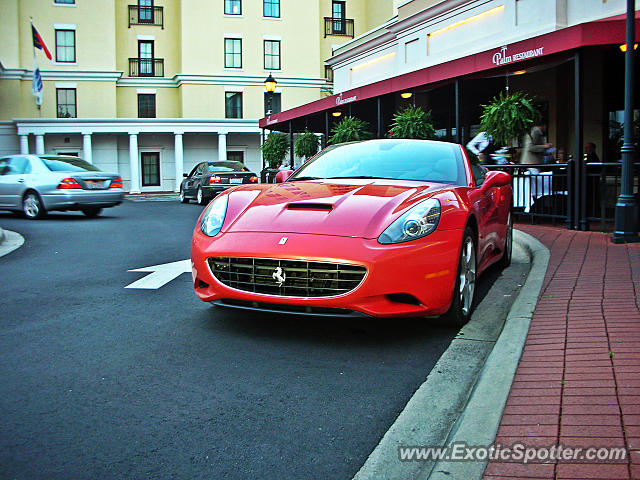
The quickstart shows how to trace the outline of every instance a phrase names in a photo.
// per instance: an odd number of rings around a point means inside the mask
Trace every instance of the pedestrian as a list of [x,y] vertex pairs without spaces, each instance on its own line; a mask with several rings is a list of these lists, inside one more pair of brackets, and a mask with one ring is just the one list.
[[521,158],[519,163],[526,165],[537,165],[544,164],[545,155],[548,149],[552,148],[552,144],[547,142],[546,135],[546,124],[542,123],[534,126],[529,134],[524,135],[524,146]]
[[479,158],[480,162],[486,162],[491,160],[490,155],[495,150],[492,136],[488,134],[484,131],[480,131],[472,140],[468,142],[466,146],[468,150],[475,154]]
[[588,142],[585,144],[584,151],[586,163],[600,163],[600,160],[596,152],[596,147],[595,143],[591,142]]

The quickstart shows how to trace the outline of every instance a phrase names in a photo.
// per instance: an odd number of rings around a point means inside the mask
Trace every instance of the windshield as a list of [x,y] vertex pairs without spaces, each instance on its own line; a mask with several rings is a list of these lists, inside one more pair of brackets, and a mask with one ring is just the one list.
[[60,171],[64,172],[69,171],[100,171],[98,168],[87,162],[79,158],[73,157],[41,157],[42,161],[49,170],[54,171]]
[[318,179],[345,178],[367,178],[424,181],[460,185],[466,185],[466,177],[460,147],[455,144],[440,142],[408,140],[374,140],[365,142],[346,144],[325,150],[306,164],[301,166],[287,181]]
[[211,162],[207,163],[207,170],[210,172],[247,172],[248,170],[243,163],[235,161],[221,161],[219,162]]

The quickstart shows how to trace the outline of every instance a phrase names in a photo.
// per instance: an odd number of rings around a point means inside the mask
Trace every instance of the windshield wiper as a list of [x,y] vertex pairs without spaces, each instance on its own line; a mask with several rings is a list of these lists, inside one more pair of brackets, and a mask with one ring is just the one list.
[[322,177],[303,176],[299,177],[296,177],[287,179],[290,181],[298,181],[315,180],[319,179]]

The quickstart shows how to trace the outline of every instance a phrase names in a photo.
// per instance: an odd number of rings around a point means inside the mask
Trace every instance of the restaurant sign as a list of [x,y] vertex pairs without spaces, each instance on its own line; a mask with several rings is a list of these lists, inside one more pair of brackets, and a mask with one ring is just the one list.
[[337,106],[353,102],[357,100],[357,96],[356,95],[349,97],[343,97],[342,93],[340,93],[336,99],[336,104]]
[[492,61],[494,64],[499,66],[544,55],[543,54],[544,47],[539,47],[537,48],[519,52],[512,54],[508,54],[507,51],[508,50],[507,46],[503,46],[500,50],[493,55]]

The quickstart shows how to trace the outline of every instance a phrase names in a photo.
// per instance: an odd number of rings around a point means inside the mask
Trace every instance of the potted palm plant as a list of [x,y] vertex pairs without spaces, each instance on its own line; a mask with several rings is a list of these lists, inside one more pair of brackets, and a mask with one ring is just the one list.
[[424,111],[421,107],[410,106],[393,115],[393,122],[389,131],[389,136],[393,138],[412,139],[431,139],[435,138],[435,130],[431,118],[431,110]]
[[344,118],[344,119],[333,127],[331,131],[332,135],[329,139],[329,143],[333,145],[348,142],[366,140],[372,138],[372,132],[368,131],[369,123],[358,118],[349,116]]
[[523,92],[516,92],[507,96],[500,92],[488,105],[481,105],[482,111],[480,129],[493,137],[494,142],[499,145],[510,146],[520,141],[542,117],[541,112],[534,99]]
[[320,143],[318,136],[306,129],[305,132],[299,135],[296,141],[295,146],[294,152],[296,156],[303,158],[307,160],[314,155],[319,151]]
[[289,142],[285,134],[271,131],[260,148],[264,159],[267,163],[268,167],[262,172],[263,176],[263,181],[265,180],[270,183],[273,183],[276,174],[285,157],[289,150]]

